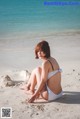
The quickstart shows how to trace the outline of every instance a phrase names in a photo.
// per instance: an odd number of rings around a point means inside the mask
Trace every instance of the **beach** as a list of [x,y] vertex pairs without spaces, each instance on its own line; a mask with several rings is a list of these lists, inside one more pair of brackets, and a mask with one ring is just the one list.
[[[79,0],[74,1],[75,4],[73,4],[73,1],[69,0],[58,1],[58,0],[53,3],[48,3],[52,1],[44,0],[43,1],[37,0],[13,0],[15,1],[9,0],[0,0],[0,119],[2,115],[3,117],[7,112],[7,110],[10,115],[12,119],[47,119],[80,119],[80,4]],[[51,102],[47,102],[41,99],[36,99],[34,103],[27,103],[28,98],[29,99],[31,95],[27,94],[22,90],[20,88],[23,84],[27,83],[31,74],[32,70],[38,66],[41,66],[42,62],[43,61],[35,59],[34,49],[35,49],[36,44],[43,40],[44,40],[48,41],[51,49],[51,56],[55,58],[58,62],[62,71],[62,81],[61,83],[63,91],[63,96],[60,98],[56,100]],[[10,109],[12,109],[12,113],[13,114],[9,113]],[[1,111],[3,108],[3,112]],[[8,108],[8,110],[5,109]]]
[[[5,39],[0,38],[0,86],[0,108],[3,107],[11,107],[12,109],[12,119],[27,119],[25,118],[32,119],[44,119],[42,118],[51,119],[79,119],[80,117],[80,111],[79,113],[80,107],[80,31],[73,31],[69,32],[61,32],[55,33],[51,32],[51,33],[40,34],[32,36],[23,35],[20,38],[20,34],[17,38],[16,36],[13,38],[9,36],[10,37],[4,38]],[[20,85],[21,85],[28,81],[29,77],[30,74],[33,69],[42,63],[40,60],[35,60],[34,49],[35,45],[41,40],[45,40],[48,41],[51,48],[51,54],[58,62],[62,71],[62,81],[63,95],[61,98],[51,102],[47,102],[40,99],[36,99],[34,103],[28,103],[24,100],[29,100],[27,99],[31,96],[29,95],[24,93],[24,91],[20,89]],[[11,86],[6,85],[5,87],[3,80],[8,75],[11,79],[11,80],[15,82],[15,84]],[[15,39],[13,40],[10,39]]]

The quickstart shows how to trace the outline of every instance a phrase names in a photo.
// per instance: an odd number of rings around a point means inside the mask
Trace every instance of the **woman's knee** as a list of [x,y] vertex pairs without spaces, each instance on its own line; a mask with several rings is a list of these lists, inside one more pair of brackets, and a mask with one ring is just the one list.
[[37,72],[41,72],[41,67],[37,67],[36,70]]
[[34,72],[37,73],[41,73],[41,67],[38,67],[34,69]]

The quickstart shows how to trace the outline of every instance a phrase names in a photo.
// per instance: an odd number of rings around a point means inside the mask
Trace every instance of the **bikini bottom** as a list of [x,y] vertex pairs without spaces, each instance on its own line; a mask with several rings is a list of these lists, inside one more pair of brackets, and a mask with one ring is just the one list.
[[63,91],[62,91],[58,94],[53,93],[49,88],[47,85],[48,95],[48,101],[50,101],[58,99],[58,98],[62,97],[63,93]]

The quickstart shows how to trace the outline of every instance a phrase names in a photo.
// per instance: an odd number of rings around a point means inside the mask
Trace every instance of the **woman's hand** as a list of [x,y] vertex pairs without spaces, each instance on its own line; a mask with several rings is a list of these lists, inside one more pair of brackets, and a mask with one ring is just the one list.
[[32,96],[28,101],[30,103],[34,102],[35,98],[36,100],[36,95],[34,93]]

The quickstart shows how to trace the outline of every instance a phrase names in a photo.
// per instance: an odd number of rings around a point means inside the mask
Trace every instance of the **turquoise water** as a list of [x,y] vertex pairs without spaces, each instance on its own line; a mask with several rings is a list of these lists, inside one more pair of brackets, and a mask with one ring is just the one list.
[[[56,31],[71,29],[75,30],[79,30],[80,28],[80,5],[68,5],[64,6],[56,5],[55,6],[51,5],[44,5],[44,2],[46,1],[50,1],[50,0],[4,0],[0,0],[0,35],[4,35],[5,34],[17,32],[31,31],[42,31],[42,32],[47,30]],[[62,0],[65,1],[73,1],[71,0]],[[55,1],[60,1],[61,0],[57,0]],[[55,0],[51,0],[51,1],[53,1]],[[75,0],[78,1],[80,0]]]

